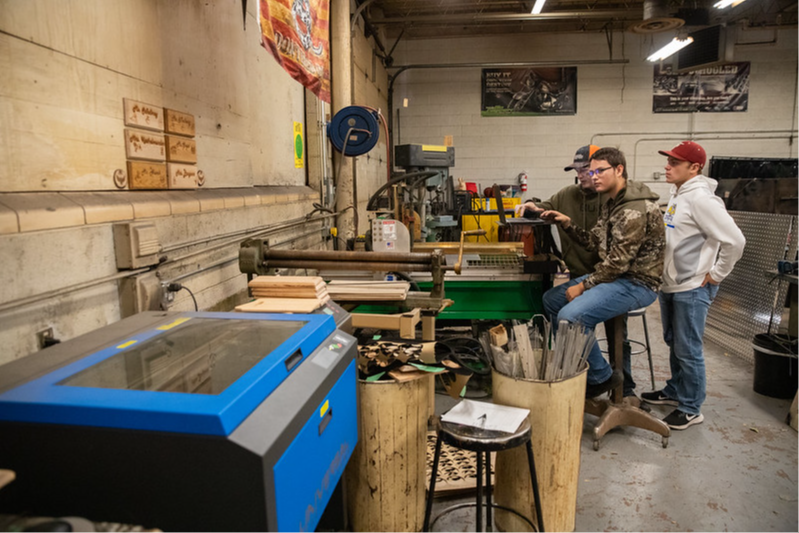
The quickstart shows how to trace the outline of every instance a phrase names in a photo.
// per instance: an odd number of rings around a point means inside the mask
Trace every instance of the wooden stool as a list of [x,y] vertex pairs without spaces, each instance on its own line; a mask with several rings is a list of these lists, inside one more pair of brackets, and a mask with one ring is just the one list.
[[[440,417],[435,417],[435,424],[437,435],[433,465],[423,527],[423,531],[430,531],[430,520],[435,489],[435,485],[442,444],[444,442],[453,447],[476,452],[477,466],[476,478],[477,488],[476,503],[459,504],[446,509],[433,520],[433,524],[444,515],[459,508],[476,506],[476,531],[482,531],[482,507],[486,505],[486,522],[488,531],[492,529],[492,508],[497,508],[516,514],[534,528],[530,520],[515,510],[491,503],[491,477],[490,453],[507,450],[523,445],[526,445],[536,512],[538,520],[538,531],[544,532],[543,517],[531,441],[531,428],[529,419],[525,418],[519,428],[513,434],[440,421]],[[483,456],[486,462],[485,473],[486,493],[486,503],[482,502],[483,472]]]
[[[619,426],[632,426],[651,431],[662,435],[662,447],[667,448],[670,429],[663,421],[640,409],[640,401],[633,397],[623,399],[623,384],[619,384],[616,388],[611,391],[610,400],[585,399],[585,412],[600,417],[594,429],[593,449],[598,451],[600,439],[610,430]],[[608,342],[608,350],[611,367],[615,370],[623,367],[623,314],[605,322],[606,335]]]

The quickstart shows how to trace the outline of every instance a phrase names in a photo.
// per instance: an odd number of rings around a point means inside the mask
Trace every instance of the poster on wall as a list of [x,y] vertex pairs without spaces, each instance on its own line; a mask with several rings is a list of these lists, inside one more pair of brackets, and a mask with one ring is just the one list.
[[261,44],[270,51],[277,61],[291,76],[324,101],[330,103],[329,16],[329,0],[259,0],[259,17],[262,37]]
[[519,116],[572,115],[576,113],[577,67],[556,67],[554,68],[491,68],[482,70],[482,96],[481,115],[486,117]]
[[750,62],[734,62],[695,70],[681,74],[673,73],[671,65],[655,65],[653,80],[653,113],[726,112],[745,112],[748,108]]

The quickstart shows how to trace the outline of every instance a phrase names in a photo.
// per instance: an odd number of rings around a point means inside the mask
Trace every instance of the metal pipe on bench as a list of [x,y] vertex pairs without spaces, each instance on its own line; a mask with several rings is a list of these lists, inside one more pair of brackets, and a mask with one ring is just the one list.
[[275,259],[267,258],[264,264],[267,268],[285,268],[304,269],[327,270],[362,270],[390,272],[394,271],[413,272],[427,272],[431,271],[430,265],[417,263],[381,262],[371,261],[371,262],[307,260]]
[[361,262],[368,263],[377,262],[403,264],[431,264],[433,260],[431,253],[408,253],[374,252],[338,251],[320,250],[279,250],[269,249],[264,252],[264,259],[271,264],[275,260],[323,261],[336,262]]

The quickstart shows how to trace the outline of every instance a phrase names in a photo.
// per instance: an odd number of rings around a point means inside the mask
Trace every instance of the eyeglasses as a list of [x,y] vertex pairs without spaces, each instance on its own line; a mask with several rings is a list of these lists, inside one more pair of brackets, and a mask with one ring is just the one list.
[[591,177],[597,176],[606,171],[612,168],[615,168],[612,166],[608,166],[610,167],[600,168],[593,170],[588,171],[588,175]]

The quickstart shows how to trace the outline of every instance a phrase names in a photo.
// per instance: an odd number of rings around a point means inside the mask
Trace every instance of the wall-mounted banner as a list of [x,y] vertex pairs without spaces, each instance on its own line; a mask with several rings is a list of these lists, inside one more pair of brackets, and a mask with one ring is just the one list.
[[329,0],[259,0],[259,16],[262,37],[261,44],[271,52],[281,66],[294,78],[324,101],[330,103],[329,18]]
[[303,124],[300,122],[294,122],[293,125],[294,148],[295,164],[295,168],[304,168],[304,151],[303,128]]
[[555,68],[502,68],[482,70],[482,98],[481,115],[486,117],[503,116],[576,115],[577,67],[557,67]]
[[747,112],[748,103],[750,62],[734,62],[695,70],[681,74],[673,73],[671,65],[655,65],[653,81],[653,113],[726,112]]

